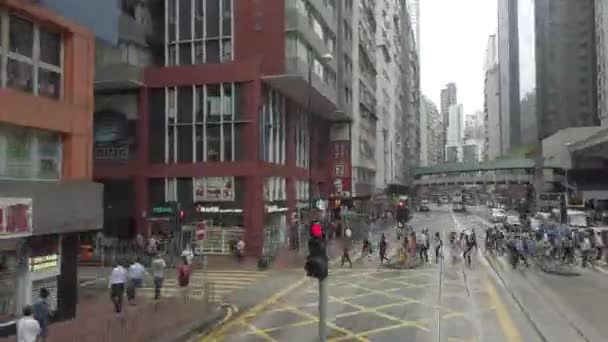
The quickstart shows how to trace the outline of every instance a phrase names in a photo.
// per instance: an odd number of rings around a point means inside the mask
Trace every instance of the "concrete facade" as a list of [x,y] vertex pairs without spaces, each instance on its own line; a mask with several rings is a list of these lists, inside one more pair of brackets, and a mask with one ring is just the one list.
[[597,112],[602,126],[608,126],[608,2],[601,0],[597,0],[594,2],[595,6],[595,30],[596,40],[597,62]]
[[[543,139],[562,129],[570,127],[593,126],[600,124],[597,113],[597,80],[595,20],[591,20],[594,16],[594,0],[566,1],[560,1],[540,0],[535,2],[537,83],[537,110],[539,114],[539,137]],[[568,64],[568,68],[563,67]]]
[[448,140],[447,137],[447,133],[449,125],[449,110],[450,106],[457,104],[457,88],[455,83],[449,83],[441,90],[440,97],[440,110],[443,120],[443,145],[447,144]]

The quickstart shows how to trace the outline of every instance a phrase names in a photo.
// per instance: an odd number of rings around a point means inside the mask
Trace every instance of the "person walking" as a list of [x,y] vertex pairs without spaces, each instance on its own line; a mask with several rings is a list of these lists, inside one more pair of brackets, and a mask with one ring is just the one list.
[[47,340],[50,314],[50,310],[48,301],[49,291],[44,287],[39,290],[39,298],[33,306],[33,316],[35,320],[39,323],[40,328],[39,341],[44,342]]
[[128,279],[127,295],[128,303],[131,305],[135,305],[136,293],[137,289],[141,287],[143,281],[143,277],[146,273],[145,267],[141,264],[138,257],[129,268],[127,273]]
[[114,307],[116,313],[120,313],[122,311],[122,307],[123,297],[125,289],[125,285],[127,280],[127,271],[119,261],[113,269],[110,276],[109,287],[110,287],[111,297]]
[[349,248],[350,247],[346,246],[343,248],[343,252],[341,260],[341,267],[344,267],[345,262],[348,262],[351,269],[352,267],[352,262],[349,253]]
[[442,249],[443,243],[439,232],[436,232],[435,235],[434,239],[435,251],[435,259],[436,265],[439,261],[440,257],[442,257]]
[[154,279],[154,284],[155,292],[154,299],[159,301],[162,287],[163,286],[165,269],[167,266],[165,261],[160,254],[157,254],[151,265],[152,271],[152,275]]
[[32,316],[33,312],[32,307],[28,305],[23,308],[22,313],[23,317],[18,320],[16,325],[17,327],[17,342],[36,342],[37,339],[41,331],[40,323]]
[[379,245],[379,249],[380,263],[382,264],[384,260],[388,261],[390,260],[386,257],[387,247],[388,247],[387,244],[386,238],[384,233],[382,233],[381,238]]
[[181,295],[183,298],[185,303],[187,302],[189,294],[189,283],[192,271],[191,266],[188,262],[187,257],[182,257],[182,263],[178,270],[178,281]]

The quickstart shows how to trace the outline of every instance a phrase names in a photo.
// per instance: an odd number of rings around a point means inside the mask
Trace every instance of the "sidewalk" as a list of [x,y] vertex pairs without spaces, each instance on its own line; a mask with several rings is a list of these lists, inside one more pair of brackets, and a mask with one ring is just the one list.
[[[107,291],[89,290],[82,294],[77,309],[77,317],[72,320],[54,323],[49,327],[49,340],[60,342],[114,341],[118,342],[147,341],[174,341],[183,339],[196,332],[205,329],[223,318],[223,310],[215,305],[193,300],[184,301],[176,299],[162,299],[157,303],[140,298],[137,306],[128,306],[125,299],[123,311],[121,314],[114,313]],[[0,338],[0,342],[13,342],[17,340],[14,336],[9,338]]]

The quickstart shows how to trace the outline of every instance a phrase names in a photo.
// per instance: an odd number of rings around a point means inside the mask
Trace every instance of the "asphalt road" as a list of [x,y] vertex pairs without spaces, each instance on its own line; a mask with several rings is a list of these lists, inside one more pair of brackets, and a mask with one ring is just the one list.
[[[513,270],[504,258],[487,257],[489,264],[497,271],[501,282],[507,285],[507,291],[520,309],[520,314],[526,317],[534,327],[538,335],[543,337],[544,341],[608,341],[608,326],[605,319],[608,306],[608,278],[605,270],[600,269],[578,268],[579,276],[563,276],[546,273],[534,267],[523,269]],[[486,220],[488,216],[489,209],[482,207],[473,207],[470,214],[461,219],[462,223],[479,229],[481,233],[489,224]]]
[[[433,261],[415,269],[403,270],[388,269],[379,265],[378,257],[358,259],[352,268],[340,268],[337,264],[331,269],[329,278],[328,335],[330,341],[488,341],[495,342],[544,341],[532,320],[521,311],[520,304],[509,289],[510,284],[500,276],[502,270],[498,269],[484,257],[482,252],[476,253],[471,269],[458,262],[453,264],[447,248],[445,257],[437,264]],[[317,341],[318,313],[317,304],[318,294],[316,280],[302,279],[221,327],[202,340],[214,341]],[[475,215],[454,214],[446,207],[438,208],[434,207],[430,213],[417,213],[411,223],[416,229],[429,228],[432,234],[439,231],[447,244],[448,233],[478,220]],[[389,254],[395,254],[398,247],[395,232],[390,230]],[[548,341],[578,341],[575,339],[549,339]]]

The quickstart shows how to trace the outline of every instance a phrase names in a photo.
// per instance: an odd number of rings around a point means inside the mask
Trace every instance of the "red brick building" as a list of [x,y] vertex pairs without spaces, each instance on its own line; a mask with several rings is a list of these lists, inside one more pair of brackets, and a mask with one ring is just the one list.
[[[336,54],[337,9],[319,4],[304,6],[282,0],[233,1],[229,0],[183,1],[166,0],[164,9],[151,12],[154,20],[161,20],[156,32],[164,65],[141,68],[138,81],[98,90],[97,97],[108,95],[108,103],[96,105],[96,121],[107,130],[97,135],[94,177],[106,185],[106,224],[116,222],[124,237],[132,237],[136,230],[124,235],[127,225],[146,235],[161,227],[152,220],[151,208],[164,201],[178,201],[185,213],[184,222],[186,226],[206,221],[208,229],[206,249],[211,252],[227,253],[228,240],[244,234],[249,254],[258,255],[286,242],[293,218],[308,208],[309,150],[312,161],[313,198],[326,197],[333,191],[333,156],[330,135],[330,123],[347,119],[338,109],[338,62],[327,58],[327,53]],[[124,120],[112,104],[112,96],[128,94],[137,106],[130,106],[132,113],[124,116],[135,118],[132,142],[110,138],[113,122]],[[339,153],[341,163],[348,163],[349,148]],[[346,165],[344,174],[339,175],[348,183],[350,166]],[[306,109],[309,100],[312,113],[310,126]],[[309,66],[312,72],[312,88],[308,82]]]

